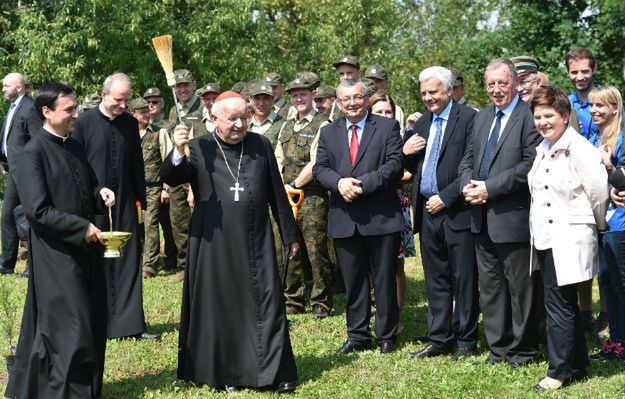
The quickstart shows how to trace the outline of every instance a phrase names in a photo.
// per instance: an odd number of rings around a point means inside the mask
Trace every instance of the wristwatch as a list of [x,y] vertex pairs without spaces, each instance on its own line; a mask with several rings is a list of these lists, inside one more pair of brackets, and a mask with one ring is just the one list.
[[293,179],[290,183],[289,181],[289,186],[293,187],[292,188],[296,189],[298,188],[295,183],[295,179]]

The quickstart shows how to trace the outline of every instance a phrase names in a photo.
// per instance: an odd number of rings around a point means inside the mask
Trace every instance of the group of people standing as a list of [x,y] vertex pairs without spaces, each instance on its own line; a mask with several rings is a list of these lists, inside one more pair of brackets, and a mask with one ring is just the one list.
[[[418,233],[428,304],[426,347],[408,354],[412,359],[449,355],[456,361],[478,355],[478,318],[482,312],[489,364],[504,362],[515,368],[535,362],[545,328],[550,368],[535,390],[557,389],[586,376],[589,360],[584,336],[593,277],[599,272],[611,334],[596,359],[625,358],[625,293],[623,259],[618,255],[623,244],[625,193],[608,182],[625,162],[622,152],[623,108],[619,90],[592,84],[597,62],[587,49],[574,49],[566,55],[566,69],[576,90],[569,96],[550,84],[534,57],[496,58],[485,67],[484,78],[491,104],[479,111],[465,104],[463,78],[455,69],[433,66],[419,72],[419,92],[427,111],[406,116],[388,92],[388,73],[382,65],[371,65],[362,76],[358,58],[345,55],[334,64],[340,82],[337,87],[321,86],[316,73],[304,72],[286,86],[276,72],[225,91],[215,82],[198,89],[190,70],[174,71],[176,103],[165,120],[163,96],[155,86],[133,100],[131,80],[120,72],[106,78],[99,96],[88,96],[80,116],[73,88],[59,82],[42,86],[34,100],[24,93],[23,76],[11,73],[3,80],[3,93],[12,103],[3,128],[2,150],[9,170],[4,204],[20,203],[29,225],[30,278],[15,366],[6,391],[8,397],[99,397],[101,390],[106,338],[158,338],[147,333],[142,306],[142,278],[154,277],[161,267],[159,229],[163,229],[166,268],[184,268],[177,378],[235,391],[242,387],[272,387],[281,393],[296,390],[297,372],[286,315],[304,313],[307,269],[313,282],[310,303],[314,319],[326,318],[333,312],[333,297],[342,279],[346,295],[347,341],[337,350],[344,355],[373,348],[372,322],[381,354],[396,352],[406,288],[403,258],[415,255],[413,233]],[[102,259],[101,232],[109,229],[109,208],[115,229],[134,233],[120,260]],[[302,189],[305,198],[296,221],[286,197],[290,189]],[[279,277],[282,256],[290,259],[284,287]],[[10,262],[0,265],[0,273],[12,273]],[[5,214],[3,207],[3,257]]]

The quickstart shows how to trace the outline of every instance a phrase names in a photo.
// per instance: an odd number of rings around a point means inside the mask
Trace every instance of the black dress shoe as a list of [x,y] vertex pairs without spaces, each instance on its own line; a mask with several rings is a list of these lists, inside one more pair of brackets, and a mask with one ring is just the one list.
[[380,343],[380,353],[384,354],[388,354],[394,352],[396,349],[396,345],[394,342],[390,341],[385,341]]
[[14,273],[14,269],[11,269],[3,267],[0,266],[0,274],[6,275],[8,274],[12,274]]
[[240,391],[240,389],[236,386],[228,386],[228,385],[224,387],[224,390],[229,393],[235,393]]
[[418,335],[416,336],[415,336],[414,340],[420,342],[424,343],[428,343],[429,341],[429,339],[427,335]]
[[296,388],[296,383],[294,382],[282,382],[280,383],[279,383],[276,389],[276,391],[278,394],[294,392]]
[[314,305],[313,308],[312,317],[315,319],[324,319],[330,316],[330,315],[329,311],[324,308],[323,306],[319,305]]
[[513,369],[517,369],[526,367],[534,363],[537,363],[537,359],[535,358],[530,358],[530,359],[520,362],[509,362],[509,366]]
[[452,360],[459,361],[457,360],[465,359],[471,357],[477,356],[478,354],[477,350],[473,348],[461,347],[462,348],[458,348],[457,352],[451,356]]
[[449,350],[444,348],[438,347],[428,344],[427,346],[419,351],[415,352],[409,352],[408,354],[409,358],[415,359],[416,358],[422,358],[439,356],[449,354],[450,352]]
[[370,343],[354,343],[347,340],[338,351],[339,354],[348,354],[352,352],[356,352],[368,350],[372,349],[372,344]]
[[506,360],[502,357],[500,357],[495,355],[491,352],[485,361],[485,363],[489,365],[492,365],[503,362]]
[[161,334],[152,334],[145,332],[141,334],[137,334],[136,339],[145,340],[160,340],[161,338]]
[[29,278],[29,273],[27,272],[23,273],[21,273],[16,275],[17,278]]

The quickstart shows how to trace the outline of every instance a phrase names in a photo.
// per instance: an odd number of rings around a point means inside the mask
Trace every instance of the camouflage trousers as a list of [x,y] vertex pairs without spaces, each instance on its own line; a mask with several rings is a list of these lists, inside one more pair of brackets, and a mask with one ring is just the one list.
[[[285,300],[287,306],[293,306],[303,310],[305,306],[306,270],[309,266],[313,282],[310,300],[311,306],[319,305],[331,312],[333,305],[332,300],[333,268],[329,259],[327,230],[328,204],[328,196],[313,193],[306,195],[298,214],[298,225],[302,234],[301,247],[295,257],[289,261],[289,266],[286,279]],[[278,262],[282,262],[281,257]]]
[[170,218],[173,237],[178,253],[178,261],[177,263],[179,268],[184,268],[186,264],[186,259],[188,239],[189,227],[191,216],[191,210],[187,202],[187,189],[188,185],[181,185],[170,189]]
[[160,203],[161,190],[161,186],[146,186],[146,198],[147,208],[145,213],[144,228],[144,241],[142,263],[144,271],[150,272],[156,274],[159,268],[160,250],[160,238],[159,223],[162,227],[165,244],[165,263],[169,266],[176,261],[177,251],[172,236],[169,215],[169,205]]

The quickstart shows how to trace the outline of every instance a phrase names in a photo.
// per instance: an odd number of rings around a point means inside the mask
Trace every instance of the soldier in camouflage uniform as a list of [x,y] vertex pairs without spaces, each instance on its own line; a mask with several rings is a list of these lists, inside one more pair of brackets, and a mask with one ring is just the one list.
[[315,93],[314,101],[315,105],[315,109],[319,112],[324,114],[329,120],[332,109],[333,104],[336,99],[336,92],[334,87],[327,85],[323,85],[318,88]]
[[165,122],[165,119],[163,111],[164,107],[164,100],[161,93],[160,89],[156,87],[150,87],[144,92],[143,97],[148,103],[150,114],[150,123],[158,128],[162,128]]
[[274,99],[273,94],[273,90],[271,85],[260,82],[250,85],[249,89],[251,106],[254,111],[254,115],[249,121],[247,130],[263,135],[268,138],[273,148],[275,149],[280,129],[286,120],[278,115],[273,109],[273,105]]
[[[390,81],[385,67],[381,65],[371,65],[366,70],[364,74],[365,78],[373,80],[375,84],[374,90],[370,90],[367,86],[367,92],[370,95],[378,91],[383,91],[390,95]],[[403,136],[405,129],[405,115],[403,110],[400,106],[396,104],[394,113],[395,115],[395,119],[399,122],[400,128],[400,134]]]
[[162,188],[162,182],[158,174],[159,169],[162,162],[159,149],[158,138],[158,129],[153,125],[149,123],[149,112],[148,103],[144,98],[140,97],[131,101],[129,105],[129,111],[132,115],[138,121],[142,152],[144,163],[144,172],[146,184],[146,206],[144,224],[144,240],[142,264],[143,268],[143,278],[149,278],[155,276],[159,268],[160,240],[159,227],[160,196]]
[[[170,215],[172,230],[178,251],[178,267],[184,268],[186,264],[186,254],[188,238],[188,231],[191,213],[190,207],[187,201],[188,189],[188,185],[180,185],[170,189]],[[179,112],[183,122],[186,123],[188,118],[196,111],[201,108],[202,103],[200,99],[195,93],[196,87],[196,83],[190,71],[184,69],[174,71],[176,97],[179,103]],[[170,111],[167,126],[169,133],[169,138],[171,139],[175,126],[178,125],[178,115],[174,106]]]
[[284,89],[283,81],[281,75],[274,73],[266,73],[262,79],[263,83],[267,83],[272,86],[272,88],[274,95],[274,111],[283,118],[287,120],[289,105],[283,95]]
[[319,114],[313,107],[313,93],[310,84],[299,78],[290,83],[287,89],[292,102],[298,110],[297,117],[286,121],[280,131],[276,151],[276,158],[285,182],[285,188],[303,188],[305,198],[298,215],[298,224],[302,233],[302,248],[290,262],[285,290],[287,314],[301,314],[305,308],[305,284],[304,269],[308,260],[312,272],[313,284],[310,301],[313,309],[313,317],[318,319],[328,317],[332,309],[332,271],[329,263],[327,234],[328,198],[328,191],[312,180],[312,166],[315,160],[320,128],[329,123],[323,114]]

